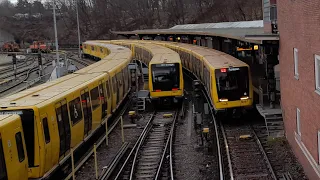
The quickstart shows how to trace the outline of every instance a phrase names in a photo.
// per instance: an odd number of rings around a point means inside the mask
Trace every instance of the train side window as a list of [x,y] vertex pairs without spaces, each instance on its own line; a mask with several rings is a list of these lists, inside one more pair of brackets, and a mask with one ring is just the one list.
[[110,97],[110,91],[109,80],[107,80],[106,83],[107,95],[109,99]]
[[46,143],[49,143],[50,141],[50,136],[48,124],[47,119],[47,117],[43,118],[42,121],[43,127],[45,138]]
[[91,46],[91,50],[94,51],[94,46]]
[[19,162],[20,162],[24,161],[25,157],[24,151],[22,138],[21,133],[22,132],[19,132],[15,134],[16,143],[17,147]]
[[101,53],[103,53],[103,48],[100,48]]
[[77,98],[69,102],[69,110],[72,123],[72,125],[74,125],[82,119],[82,115],[81,106],[80,98],[78,96]]
[[7,174],[6,165],[5,161],[3,148],[2,144],[2,140],[0,137],[0,180],[6,180],[8,179]]
[[98,108],[100,104],[99,95],[98,87],[96,87],[90,91],[91,99],[92,107],[92,111],[93,111],[97,108]]

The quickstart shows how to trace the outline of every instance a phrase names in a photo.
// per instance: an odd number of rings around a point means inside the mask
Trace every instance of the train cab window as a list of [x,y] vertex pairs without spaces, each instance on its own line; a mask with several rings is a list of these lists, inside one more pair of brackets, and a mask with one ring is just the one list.
[[237,67],[235,68],[229,68],[217,69],[215,70],[215,74],[217,86],[218,98],[221,99],[228,99],[228,101],[240,100],[243,97],[248,97],[249,95],[249,87],[248,68],[246,67]]
[[25,158],[23,143],[22,139],[21,132],[19,132],[15,134],[16,143],[17,147],[19,162],[22,162]]
[[74,125],[82,119],[82,115],[81,106],[80,98],[78,96],[77,98],[69,102],[69,109],[72,125]]
[[91,50],[94,51],[95,47],[94,49],[94,46],[91,46]]
[[110,90],[111,92],[109,84],[109,80],[107,80],[106,83],[107,95],[109,99],[110,97]]
[[8,179],[7,174],[6,165],[5,161],[3,148],[2,143],[1,134],[0,136],[0,180],[6,180]]
[[171,91],[175,89],[179,89],[180,81],[180,75],[179,64],[177,63],[173,63],[175,64],[155,64],[151,65],[152,76],[153,88],[154,91],[160,90],[161,91]]
[[93,111],[97,108],[98,108],[100,104],[99,95],[98,87],[96,87],[90,91],[91,99],[92,107],[92,111]]
[[47,119],[46,117],[42,119],[42,121],[44,133],[46,143],[49,143],[50,141],[50,136],[48,124]]

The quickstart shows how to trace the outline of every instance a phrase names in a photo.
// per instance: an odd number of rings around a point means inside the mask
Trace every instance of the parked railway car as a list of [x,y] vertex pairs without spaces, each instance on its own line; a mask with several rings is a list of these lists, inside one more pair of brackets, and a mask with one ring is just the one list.
[[5,43],[4,43],[2,47],[2,51],[7,52],[19,52],[20,50],[19,45],[14,42],[7,42]]
[[39,52],[46,53],[50,53],[51,51],[51,47],[49,43],[46,43],[42,41],[34,41],[32,45],[30,45],[31,52],[36,53],[38,53],[39,49],[41,51]]
[[228,115],[233,115],[238,116],[242,115],[244,110],[252,108],[253,100],[253,88],[250,70],[250,67],[245,63],[227,54],[213,49],[187,44],[171,42],[155,41],[148,41],[149,43],[161,45],[169,48],[177,52],[180,56],[182,61],[183,67],[189,71],[202,82],[212,101],[213,106],[216,112],[224,112]]
[[140,41],[134,40],[119,40],[115,41],[103,41],[109,43],[113,43],[131,48],[133,55],[134,59],[139,59],[149,67],[149,74],[148,81],[150,94],[150,98],[154,101],[162,103],[171,102],[177,103],[183,98],[184,94],[184,82],[183,77],[182,64],[179,55],[174,51],[168,48],[161,46],[149,43],[145,43]]
[[[71,74],[55,80],[1,99],[0,104],[0,114],[7,116],[0,116],[0,179],[17,179],[22,180],[38,178],[43,180],[51,177],[58,168],[66,169],[70,160],[70,151],[73,147],[75,155],[75,162],[82,156],[76,154],[82,152],[85,147],[83,144],[89,142],[90,139],[99,128],[104,126],[110,116],[116,109],[129,91],[129,80],[127,66],[132,59],[131,52],[129,49],[120,46],[112,45],[105,45],[101,43],[97,46],[108,49],[113,57],[107,56],[100,61],[88,67],[82,71]],[[119,51],[114,52],[106,47],[112,47],[115,49],[121,49],[122,53]],[[18,131],[21,132],[21,136],[15,135]],[[8,161],[2,161],[2,155]],[[12,150],[8,150],[7,146],[12,147]],[[14,150],[15,146],[19,149]],[[10,141],[6,140],[10,137]]]

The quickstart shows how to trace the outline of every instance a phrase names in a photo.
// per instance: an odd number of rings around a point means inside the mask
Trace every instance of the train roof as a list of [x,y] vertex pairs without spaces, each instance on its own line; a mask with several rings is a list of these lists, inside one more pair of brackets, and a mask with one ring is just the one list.
[[[87,86],[89,84],[95,81],[96,79],[103,78],[105,74],[103,73],[92,73],[94,74],[89,74],[79,75],[73,78],[51,87],[45,88],[39,91],[36,91],[32,93],[27,94],[29,95],[19,97],[19,93],[17,94],[18,98],[13,98],[9,96],[10,101],[2,102],[0,102],[0,107],[3,111],[7,109],[2,107],[23,107],[36,106],[40,107],[41,102],[42,103],[46,104],[55,101],[59,100],[66,95],[72,93],[76,89]],[[20,93],[24,93],[23,91]]]
[[200,58],[203,58],[206,62],[206,63],[210,65],[215,69],[217,69],[232,66],[248,66],[246,63],[230,55],[220,51],[213,49],[205,47],[188,44],[182,43],[173,42],[169,42],[157,41],[153,42],[149,41],[152,43],[160,44],[168,47],[168,46],[172,48],[179,49],[190,52],[191,51],[192,53]]
[[177,53],[175,54],[156,54],[152,59],[150,62],[150,64],[157,64],[174,63],[181,63],[180,57]]
[[169,63],[181,63],[181,60],[179,54],[174,51],[173,50],[163,46],[146,41],[143,42],[135,40],[113,40],[111,41],[104,41],[107,43],[111,43],[122,44],[122,45],[130,43],[140,47],[142,47],[146,50],[150,52],[153,56],[152,61],[151,59],[150,64]]

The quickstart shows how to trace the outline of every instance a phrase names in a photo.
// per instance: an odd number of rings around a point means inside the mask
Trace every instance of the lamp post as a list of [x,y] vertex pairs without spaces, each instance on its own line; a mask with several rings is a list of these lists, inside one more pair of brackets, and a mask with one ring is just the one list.
[[80,46],[81,42],[80,37],[80,32],[79,21],[78,6],[78,2],[79,1],[75,0],[76,6],[77,21],[78,36],[78,40],[79,46],[78,48],[79,50],[78,54],[79,52],[79,58],[81,58],[81,50]]
[[60,76],[59,67],[59,55],[58,48],[59,50],[58,43],[57,31],[56,22],[56,18],[55,7],[56,5],[55,0],[53,0],[53,10],[54,26],[55,39],[56,53],[56,70],[57,78],[61,77]]

